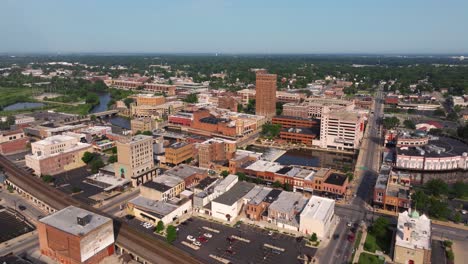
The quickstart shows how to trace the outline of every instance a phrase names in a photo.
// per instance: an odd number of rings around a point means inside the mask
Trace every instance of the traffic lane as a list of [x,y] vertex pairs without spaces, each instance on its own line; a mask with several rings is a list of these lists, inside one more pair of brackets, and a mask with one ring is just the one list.
[[37,221],[39,218],[48,214],[40,209],[33,203],[29,200],[17,194],[16,193],[12,194],[7,191],[0,191],[0,198],[2,199],[2,203],[18,211],[23,215],[33,222]]

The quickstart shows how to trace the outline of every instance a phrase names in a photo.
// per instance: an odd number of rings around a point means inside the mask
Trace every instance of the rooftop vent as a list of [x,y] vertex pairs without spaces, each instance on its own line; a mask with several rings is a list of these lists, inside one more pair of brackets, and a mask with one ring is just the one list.
[[77,224],[83,226],[85,226],[91,222],[91,217],[93,217],[89,214],[85,213],[82,213],[77,215]]

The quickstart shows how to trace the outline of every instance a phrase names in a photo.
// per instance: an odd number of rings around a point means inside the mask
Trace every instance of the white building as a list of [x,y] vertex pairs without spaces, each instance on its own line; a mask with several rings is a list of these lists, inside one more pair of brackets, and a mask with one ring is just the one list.
[[431,263],[431,223],[430,219],[424,215],[420,215],[417,211],[410,212],[406,211],[399,214],[397,230],[395,241],[394,263],[405,264],[409,263],[416,264]]
[[244,182],[237,182],[231,189],[212,201],[211,204],[211,211],[213,217],[227,222],[233,221],[237,217],[239,213],[242,208],[243,202],[243,198],[255,185],[250,183]]
[[359,148],[364,132],[364,120],[363,116],[355,112],[341,111],[329,112],[327,111],[322,114],[320,130],[320,140],[314,140],[313,144],[322,148],[344,150],[354,151],[354,150]]
[[191,200],[187,199],[183,199],[173,198],[167,201],[157,201],[153,200],[140,196],[129,201],[127,205],[127,210],[129,214],[134,215],[138,219],[142,221],[149,222],[156,226],[160,220],[166,225],[178,219],[192,210],[192,204]]
[[331,230],[331,226],[334,218],[334,213],[335,201],[331,199],[313,196],[308,202],[304,208],[300,215],[300,226],[299,231],[307,235],[310,235],[314,233],[320,238],[324,238],[330,235]]

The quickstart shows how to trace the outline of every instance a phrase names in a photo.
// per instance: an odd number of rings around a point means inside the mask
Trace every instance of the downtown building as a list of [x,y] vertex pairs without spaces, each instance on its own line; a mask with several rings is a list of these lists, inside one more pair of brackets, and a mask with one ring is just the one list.
[[39,245],[41,254],[49,257],[58,263],[69,264],[76,264],[81,263],[92,264],[96,264],[100,262],[105,258],[114,254],[114,235],[113,222],[111,218],[105,217],[77,207],[69,206],[53,214],[40,219],[37,225],[39,241]]
[[68,135],[57,135],[38,141],[31,144],[32,154],[25,155],[26,166],[32,169],[36,175],[54,175],[81,167],[86,165],[82,160],[82,158],[85,152],[93,152],[93,146],[90,144],[80,142],[79,137]]
[[151,136],[137,135],[130,138],[123,138],[117,141],[116,145],[117,147],[118,162],[114,163],[114,168],[115,176],[124,179],[132,180],[132,186],[137,186],[152,179],[156,176],[156,169],[154,165],[153,152],[153,139]]
[[261,116],[265,116],[269,120],[276,115],[276,107],[277,75],[275,74],[267,74],[265,70],[258,70],[256,73],[256,96],[255,94],[256,102],[256,115]]

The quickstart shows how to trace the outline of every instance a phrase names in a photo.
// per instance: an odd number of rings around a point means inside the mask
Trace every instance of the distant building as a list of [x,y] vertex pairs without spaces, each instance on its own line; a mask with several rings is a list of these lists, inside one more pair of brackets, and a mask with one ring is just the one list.
[[219,96],[218,99],[218,107],[221,108],[225,109],[229,109],[230,111],[237,112],[238,107],[238,103],[236,99],[234,97],[225,95],[227,96]]
[[285,116],[281,115],[283,116],[276,116],[272,118],[272,124],[276,124],[281,125],[282,128],[293,128],[304,127],[308,128],[312,127],[319,126],[319,121],[301,117],[289,116]]
[[277,74],[268,74],[264,71],[257,71],[256,76],[256,115],[263,116],[267,117],[270,121],[272,117],[276,115],[276,106]]
[[66,135],[55,135],[57,136],[52,136],[40,141],[35,142],[31,144],[32,154],[25,155],[26,166],[34,170],[35,175],[53,175],[84,166],[86,165],[82,160],[83,154],[86,152],[93,152],[93,148],[91,144],[81,143],[78,138]]
[[374,205],[381,206],[385,210],[401,211],[409,209],[411,204],[410,197],[410,179],[409,174],[398,173],[392,172],[390,165],[382,165],[374,188]]
[[118,160],[114,165],[115,172],[115,176],[128,179],[132,181],[133,186],[137,186],[140,184],[150,180],[156,175],[153,157],[153,140],[152,136],[138,135],[129,138],[118,140],[116,144]]
[[166,201],[175,197],[179,195],[183,191],[185,190],[185,181],[179,177],[166,175],[163,174],[155,178],[151,181],[149,181],[140,186],[140,191],[141,195],[149,199],[159,201]]
[[151,94],[139,94],[135,96],[136,100],[136,104],[139,106],[142,105],[146,105],[157,106],[165,103],[166,101],[164,96],[158,96]]
[[185,142],[176,142],[171,145],[166,147],[165,150],[165,163],[167,164],[178,165],[192,158],[193,158],[194,147],[193,144]]
[[98,263],[108,256],[114,255],[114,232],[112,219],[73,206],[69,206],[53,214],[40,219],[37,224],[40,249],[41,254],[48,256],[58,263],[68,264],[83,263]]
[[208,177],[208,170],[188,165],[184,164],[181,164],[169,170],[165,171],[165,174],[171,176],[175,176],[180,178],[184,180],[186,188],[190,188],[196,185],[201,181],[207,177]]
[[394,254],[393,262],[400,264],[431,264],[431,221],[425,214],[421,215],[416,211],[406,211],[399,214],[395,241]]
[[318,141],[317,139],[317,145],[322,148],[341,150],[354,151],[360,147],[364,132],[364,119],[362,115],[358,113],[345,111],[336,111],[332,112],[326,111],[322,115],[320,129],[320,136]]
[[151,131],[155,130],[159,128],[158,122],[154,119],[149,117],[143,117],[141,118],[135,118],[131,120],[131,129],[133,134],[135,134],[139,131],[142,132],[147,131]]
[[147,91],[151,91],[157,93],[161,93],[165,94],[169,96],[172,96],[176,94],[176,86],[174,85],[170,85],[155,83],[145,83],[144,85],[144,89]]

